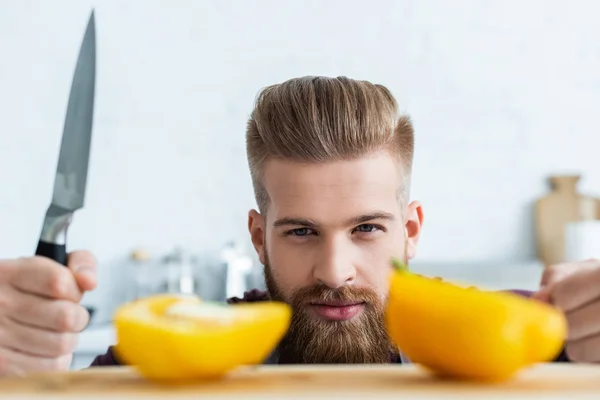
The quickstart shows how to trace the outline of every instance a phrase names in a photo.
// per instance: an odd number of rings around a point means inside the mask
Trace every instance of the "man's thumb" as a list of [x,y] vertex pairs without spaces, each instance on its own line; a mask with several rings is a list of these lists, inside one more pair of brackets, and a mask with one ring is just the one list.
[[551,302],[551,297],[552,289],[553,285],[545,285],[547,286],[542,286],[538,291],[532,294],[531,298],[540,301],[550,304]]
[[90,252],[84,251],[76,251],[69,254],[68,261],[68,266],[73,272],[77,283],[81,291],[89,291],[95,289],[97,282],[96,261],[94,257]]
[[97,284],[97,275],[95,270],[91,267],[84,266],[75,270],[74,273],[75,278],[80,290],[85,291],[90,291],[96,288]]

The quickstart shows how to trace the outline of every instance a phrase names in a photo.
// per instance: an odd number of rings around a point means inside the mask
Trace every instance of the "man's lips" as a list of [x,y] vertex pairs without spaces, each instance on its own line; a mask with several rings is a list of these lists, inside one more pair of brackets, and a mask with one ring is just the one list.
[[311,307],[315,312],[316,314],[325,319],[335,321],[344,321],[352,318],[364,309],[364,302],[350,301],[320,301],[318,302],[311,303]]

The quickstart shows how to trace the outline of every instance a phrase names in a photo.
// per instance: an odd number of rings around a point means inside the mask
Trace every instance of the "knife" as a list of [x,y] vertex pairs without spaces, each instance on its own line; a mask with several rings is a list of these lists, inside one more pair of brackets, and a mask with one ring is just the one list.
[[72,81],[64,125],[62,138],[51,203],[47,209],[35,254],[49,258],[63,265],[67,263],[67,252],[66,247],[67,231],[75,211],[83,207],[85,195],[89,160],[94,107],[95,85],[96,49],[94,10],[92,9],[81,46]]

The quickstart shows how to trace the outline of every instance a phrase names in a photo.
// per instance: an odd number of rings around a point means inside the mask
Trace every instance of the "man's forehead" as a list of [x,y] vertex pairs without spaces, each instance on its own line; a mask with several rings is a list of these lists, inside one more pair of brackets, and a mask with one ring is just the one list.
[[333,193],[338,192],[363,190],[370,191],[394,190],[401,184],[398,166],[390,156],[382,154],[348,161],[337,161],[322,163],[307,163],[276,159],[269,160],[265,163],[263,173],[263,183],[270,193],[275,191],[300,194],[310,190],[319,193],[328,192]]
[[378,199],[396,201],[398,192],[398,185],[388,183],[374,182],[341,182],[329,183],[311,182],[307,181],[301,182],[296,181],[294,182],[283,182],[266,187],[271,201],[282,202],[298,200],[313,201],[342,200],[348,202],[367,200],[372,201]]
[[368,213],[375,209],[385,210],[393,212],[397,203],[397,196],[400,183],[398,169],[392,158],[374,158],[318,164],[314,163],[301,163],[278,160],[269,161],[264,169],[263,182],[269,195],[270,203],[276,214],[300,213],[305,214],[314,213],[319,214],[332,212],[348,214]]

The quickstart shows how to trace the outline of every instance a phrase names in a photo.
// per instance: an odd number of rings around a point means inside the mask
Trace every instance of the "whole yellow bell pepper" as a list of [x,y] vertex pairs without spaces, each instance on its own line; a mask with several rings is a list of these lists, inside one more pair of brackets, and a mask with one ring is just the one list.
[[179,382],[219,378],[237,366],[262,363],[275,347],[288,329],[291,317],[291,309],[286,303],[268,302],[229,305],[203,302],[199,297],[163,294],[152,296],[125,304],[118,308],[114,316],[117,341],[115,348],[117,356],[128,364],[137,368],[142,375],[150,380],[166,382]]
[[506,292],[492,292],[463,287],[447,282],[410,273],[401,263],[394,261],[395,269],[391,277],[385,320],[390,337],[404,354],[433,373],[443,377],[487,381],[501,381],[509,378],[519,370],[536,363],[551,361],[559,354],[565,342],[567,334],[566,318],[560,310],[544,303]]

